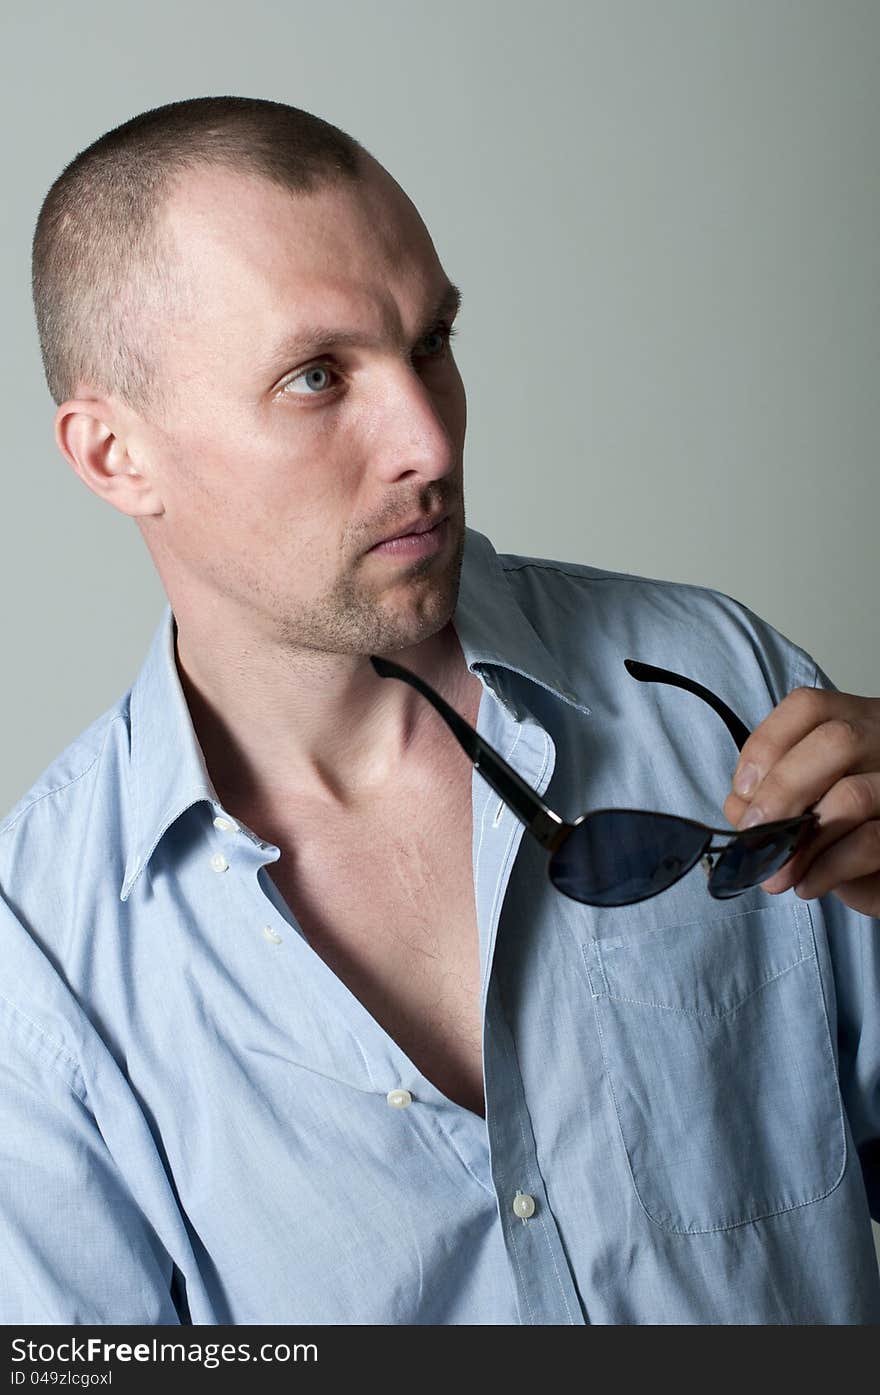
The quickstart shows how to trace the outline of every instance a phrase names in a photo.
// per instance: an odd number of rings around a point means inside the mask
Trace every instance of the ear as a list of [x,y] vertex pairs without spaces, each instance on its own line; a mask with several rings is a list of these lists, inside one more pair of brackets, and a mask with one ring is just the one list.
[[135,422],[127,422],[119,406],[107,399],[76,398],[67,400],[57,408],[54,425],[54,434],[59,450],[80,478],[92,492],[128,516],[162,514],[164,508],[143,449],[135,444]]

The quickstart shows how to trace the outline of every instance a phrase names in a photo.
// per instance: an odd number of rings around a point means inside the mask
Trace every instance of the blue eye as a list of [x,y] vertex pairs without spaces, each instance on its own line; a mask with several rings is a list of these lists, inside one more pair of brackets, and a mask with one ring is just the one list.
[[[282,394],[287,393],[294,383],[308,379],[317,373],[327,376],[328,372],[337,373],[330,360],[318,360],[302,369],[284,384],[280,390]],[[454,326],[442,323],[429,333],[421,342],[426,344],[430,339],[438,337],[442,340],[438,351],[427,355],[429,360],[439,359],[444,353],[450,341],[458,331]],[[292,392],[288,395],[317,396],[329,390],[329,384],[318,384],[316,391],[303,393]]]
[[[328,373],[328,366],[321,363],[316,363],[301,371],[285,385],[283,391],[287,391],[290,386],[301,379],[308,382],[315,374],[322,374],[326,376]],[[327,390],[322,385],[318,385],[318,391]],[[309,393],[307,395],[313,395]]]

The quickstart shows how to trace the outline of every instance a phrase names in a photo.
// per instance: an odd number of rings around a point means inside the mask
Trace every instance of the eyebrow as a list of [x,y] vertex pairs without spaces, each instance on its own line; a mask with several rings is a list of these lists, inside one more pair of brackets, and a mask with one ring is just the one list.
[[[324,353],[340,347],[382,347],[383,340],[375,336],[366,336],[355,330],[318,326],[298,331],[293,335],[284,337],[274,348],[263,364],[263,373],[272,374],[293,361]],[[460,309],[462,302],[462,292],[454,283],[448,282],[436,307],[419,329],[416,342],[427,335],[443,317],[453,318]]]

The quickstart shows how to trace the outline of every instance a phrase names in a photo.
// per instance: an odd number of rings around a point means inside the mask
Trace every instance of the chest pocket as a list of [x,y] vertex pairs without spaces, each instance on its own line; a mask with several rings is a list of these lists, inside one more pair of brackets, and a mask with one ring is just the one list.
[[842,1178],[846,1155],[842,1109],[808,906],[793,897],[741,913],[729,913],[636,933],[590,939],[583,948],[605,1065],[635,1191],[645,1212],[661,1229],[680,1234],[720,1230],[765,1218],[816,1201],[829,1193]]

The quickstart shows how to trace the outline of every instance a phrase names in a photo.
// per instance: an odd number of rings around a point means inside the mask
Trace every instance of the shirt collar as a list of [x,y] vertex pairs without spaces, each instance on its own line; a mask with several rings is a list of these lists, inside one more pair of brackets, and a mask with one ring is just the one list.
[[[176,624],[170,603],[165,606],[140,673],[132,687],[130,703],[130,785],[133,815],[120,900],[125,901],[165,831],[194,803],[204,800],[222,808],[206,765],[183,690],[176,660]],[[517,717],[518,707],[508,701],[508,687],[498,669],[532,681],[588,716],[590,709],[580,701],[557,657],[549,651],[518,604],[494,546],[486,536],[466,526],[458,600],[453,623],[468,666]],[[495,670],[495,674],[483,675],[483,667]]]

